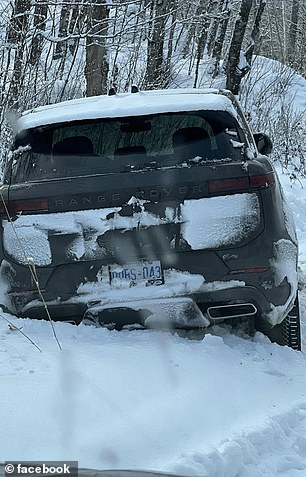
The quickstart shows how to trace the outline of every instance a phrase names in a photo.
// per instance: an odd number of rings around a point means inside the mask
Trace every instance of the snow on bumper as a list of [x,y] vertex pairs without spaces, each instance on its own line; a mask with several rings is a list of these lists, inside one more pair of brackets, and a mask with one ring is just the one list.
[[177,327],[208,327],[211,323],[202,313],[193,299],[193,295],[211,293],[237,287],[244,287],[246,283],[235,280],[224,282],[212,282],[206,283],[202,275],[170,269],[165,271],[165,284],[158,286],[136,286],[129,288],[112,287],[109,283],[101,282],[84,284],[79,287],[77,300],[85,301],[90,304],[99,301],[97,305],[88,308],[85,317],[91,316],[92,318],[101,316],[106,311],[125,309],[134,310],[143,315],[143,325],[158,327],[162,326]]
[[133,323],[137,316],[138,320],[146,327],[158,329],[161,328],[204,328],[210,325],[209,319],[205,318],[196,303],[191,298],[185,297],[175,297],[173,298],[167,298],[146,300],[132,301],[101,305],[97,305],[89,308],[84,315],[84,320],[89,321],[110,327],[114,325],[118,325],[118,314],[113,321],[113,312],[119,311],[123,315],[120,317],[121,325],[126,325],[130,324],[129,317],[130,312],[135,312],[132,319]]
[[[164,272],[164,284],[157,286],[152,285],[147,287],[139,285],[127,288],[114,287],[107,281],[102,280],[95,282],[91,282],[80,285],[77,291],[78,295],[76,299],[89,302],[98,300],[104,303],[117,303],[136,300],[146,300],[164,298],[176,297],[221,290],[237,287],[244,287],[245,283],[237,280],[205,282],[205,278],[199,274],[193,274],[173,269],[166,269]],[[99,274],[98,278],[104,274]]]

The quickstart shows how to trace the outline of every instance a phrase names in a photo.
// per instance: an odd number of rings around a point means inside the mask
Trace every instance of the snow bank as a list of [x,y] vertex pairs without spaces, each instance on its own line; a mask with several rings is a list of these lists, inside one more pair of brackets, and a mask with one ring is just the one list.
[[[253,59],[251,72],[242,82],[240,94],[243,105],[247,101],[249,105],[253,103],[261,106],[261,110],[267,109],[268,115],[267,119],[279,112],[282,107],[286,104],[291,104],[295,112],[302,112],[306,110],[306,79],[291,68],[276,60],[260,56],[258,56]],[[269,104],[265,105],[268,99]]]
[[224,440],[217,448],[212,448],[205,456],[200,452],[187,454],[174,464],[175,472],[182,475],[194,475],[215,477],[251,477],[264,476],[268,477],[275,476],[303,476],[306,468],[306,442],[304,437],[306,432],[306,403],[295,405],[292,409],[268,419],[264,422],[251,428],[247,431]]
[[[302,413],[306,406],[304,378],[306,374],[306,364],[303,354],[270,343],[260,335],[252,342],[233,336],[215,327],[216,336],[209,335],[202,341],[190,341],[165,333],[154,331],[115,332],[82,325],[76,326],[60,323],[54,324],[64,351],[58,351],[48,322],[9,318],[41,347],[41,354],[17,332],[9,330],[5,321],[0,319],[1,351],[0,355],[1,393],[1,423],[5,431],[0,439],[0,459],[77,459],[81,465],[99,468],[121,468],[174,471],[191,475],[228,476],[247,476],[247,470],[258,465],[257,458],[269,443],[269,452],[263,454],[265,461],[260,463],[263,468],[272,453],[275,465],[280,443],[276,430],[266,431],[272,421],[288,417],[283,426],[288,433],[280,448],[283,455],[297,456],[288,468],[279,464],[277,470],[282,469],[285,477],[293,477],[293,469],[299,468],[305,461],[303,450],[304,426],[297,430],[290,423],[290,413],[294,407]],[[300,452],[289,445],[300,442]],[[273,477],[280,475],[275,472],[266,475]]]

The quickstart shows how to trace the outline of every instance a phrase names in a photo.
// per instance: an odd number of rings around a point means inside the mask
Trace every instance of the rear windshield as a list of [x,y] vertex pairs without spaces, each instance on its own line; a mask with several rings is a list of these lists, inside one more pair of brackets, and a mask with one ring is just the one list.
[[215,111],[172,113],[145,116],[85,121],[52,125],[25,131],[16,138],[9,172],[11,183],[47,180],[84,175],[101,174],[136,171],[155,168],[180,167],[212,161],[231,160],[240,160],[243,153],[244,139],[235,119],[226,112]]

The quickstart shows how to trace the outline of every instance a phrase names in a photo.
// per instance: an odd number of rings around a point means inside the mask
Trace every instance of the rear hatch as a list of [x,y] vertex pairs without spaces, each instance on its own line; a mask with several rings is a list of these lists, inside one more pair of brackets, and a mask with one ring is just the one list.
[[[233,247],[252,241],[264,229],[259,190],[269,184],[269,174],[254,160],[251,176],[246,155],[247,141],[235,118],[225,111],[194,111],[182,113],[171,113],[59,124],[23,131],[17,138],[5,178],[7,184],[1,189],[7,206],[2,206],[3,244],[5,256],[10,262],[21,265],[32,263],[38,267],[55,267],[67,264],[96,261],[114,266],[146,261],[156,267],[164,258],[169,267],[178,261],[177,254],[205,250],[219,260],[215,250]],[[211,269],[213,261],[207,259],[207,267]],[[158,280],[158,272],[153,272],[152,279]],[[114,278],[117,272],[113,267]]]

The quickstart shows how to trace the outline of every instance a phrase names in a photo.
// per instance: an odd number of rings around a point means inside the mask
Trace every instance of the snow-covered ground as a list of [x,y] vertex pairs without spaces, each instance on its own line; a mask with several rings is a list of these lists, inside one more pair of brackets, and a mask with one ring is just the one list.
[[56,328],[64,350],[58,351],[47,323],[23,320],[23,329],[43,349],[41,354],[18,333],[9,331],[5,323],[1,322],[1,444],[0,459],[64,459],[79,460],[81,465],[99,468],[140,468],[160,470],[166,469],[184,474],[217,476],[306,475],[306,393],[305,388],[306,362],[303,354],[271,344],[260,334],[253,343],[226,333],[206,336],[203,342],[191,341],[157,332],[113,332],[89,327],[58,324]]
[[[15,319],[0,312],[0,380],[1,384],[0,407],[0,460],[79,460],[81,467],[164,470],[192,476],[227,477],[306,477],[306,354],[270,343],[266,337],[258,333],[254,339],[232,335],[228,330],[217,327],[202,341],[193,341],[158,331],[110,331],[83,325],[54,324],[63,350],[58,349],[49,322]],[[306,351],[306,179],[301,178],[293,182],[278,169],[289,204],[294,212],[300,246],[300,295],[304,334],[304,347]],[[10,320],[33,340],[42,351],[38,351],[20,332],[11,330],[6,319]]]

